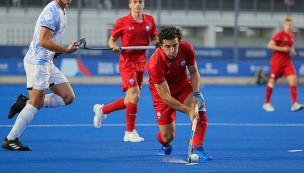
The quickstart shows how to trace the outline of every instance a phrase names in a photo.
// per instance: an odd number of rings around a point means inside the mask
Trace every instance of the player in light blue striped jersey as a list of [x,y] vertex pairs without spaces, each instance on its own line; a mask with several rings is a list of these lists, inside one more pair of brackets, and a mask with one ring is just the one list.
[[[58,43],[65,29],[67,21],[65,6],[73,0],[54,0],[46,6],[40,15],[36,23],[33,39],[31,43],[28,51],[24,59],[24,64],[27,80],[27,88],[30,99],[22,94],[18,97],[15,103],[11,108],[9,114],[9,118],[14,117],[18,112],[19,114],[15,123],[8,136],[4,140],[1,146],[6,149],[21,151],[31,150],[31,148],[22,145],[18,138],[26,127],[31,121],[40,108],[44,107],[51,108],[68,105],[74,101],[75,97],[72,87],[66,78],[53,63],[53,60],[55,52],[64,53],[73,53],[79,48],[74,46],[75,41],[74,40],[68,48],[59,45]],[[45,95],[48,88],[52,93],[47,95]]]

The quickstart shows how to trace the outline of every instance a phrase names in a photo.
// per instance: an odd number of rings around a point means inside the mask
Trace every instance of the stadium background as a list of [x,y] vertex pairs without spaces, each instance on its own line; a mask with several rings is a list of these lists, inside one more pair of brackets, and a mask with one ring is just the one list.
[[[295,66],[299,77],[299,83],[303,83],[304,69],[303,59],[304,55],[304,29],[303,16],[304,0],[298,0],[182,0],[170,0],[164,1],[152,0],[145,3],[144,13],[154,16],[158,29],[165,26],[173,25],[179,27],[183,34],[183,40],[189,42],[194,46],[199,70],[203,84],[255,84],[255,73],[262,68],[267,77],[269,73],[269,61],[272,55],[272,51],[267,49],[267,44],[274,34],[282,29],[284,19],[288,16],[293,17],[295,38],[294,46],[299,52],[300,58],[292,57]],[[0,4],[0,21],[1,25],[0,32],[0,79],[0,83],[26,83],[22,60],[32,39],[35,22],[42,9],[49,0],[2,0]],[[88,46],[106,47],[109,38],[117,19],[129,13],[128,0],[100,0],[99,5],[94,6],[94,1],[88,0],[74,0],[67,8],[68,24],[60,43],[67,46],[73,40],[86,38]],[[56,64],[72,83],[93,83],[102,84],[121,83],[118,68],[119,54],[115,54],[110,51],[100,51],[81,50],[71,55],[61,55]],[[154,52],[150,50],[146,52],[148,58]],[[280,79],[278,83],[285,83],[288,81]]]
[[[261,108],[265,98],[265,85],[256,85],[255,74],[261,67],[268,76],[270,58],[273,52],[266,48],[269,41],[274,34],[282,29],[284,19],[289,15],[294,20],[295,48],[301,53],[299,58],[292,58],[299,77],[298,82],[302,84],[304,75],[304,32],[304,0],[287,1],[279,0],[146,0],[145,14],[153,15],[158,27],[173,25],[180,27],[184,36],[183,40],[190,42],[194,46],[202,84],[200,88],[205,98],[209,122],[204,147],[213,158],[211,162],[203,162],[191,166],[187,165],[187,152],[190,135],[190,127],[189,118],[184,114],[178,112],[176,120],[176,137],[172,143],[173,151],[170,156],[158,155],[160,145],[156,138],[158,130],[151,94],[147,85],[144,84],[139,104],[136,129],[146,142],[141,143],[127,143],[122,141],[125,129],[125,110],[110,113],[107,119],[103,120],[101,129],[95,129],[93,123],[93,105],[97,103],[109,103],[125,95],[121,90],[121,80],[118,70],[119,54],[115,54],[110,51],[92,51],[79,49],[75,54],[68,55],[63,54],[54,63],[69,78],[76,96],[74,103],[68,106],[54,109],[41,109],[20,137],[23,144],[32,148],[31,152],[13,152],[0,148],[0,172],[148,172],[283,172],[303,172],[304,168],[303,142],[304,122],[303,111],[291,112],[289,89],[285,78],[278,81],[283,84],[275,87],[272,98],[272,104],[277,110],[271,113],[266,112]],[[0,0],[0,141],[8,134],[17,116],[12,119],[7,119],[7,113],[17,97],[21,92],[27,95],[25,74],[22,61],[32,39],[35,23],[41,11],[49,0],[19,0]],[[130,13],[127,0],[111,0],[112,6],[94,4],[89,0],[74,0],[67,8],[68,25],[59,44],[67,46],[73,41],[85,37],[89,46],[106,47],[110,35],[116,20]],[[304,103],[304,86],[298,85],[298,103]],[[153,52],[148,50],[148,58]],[[157,5],[161,1],[161,7]]]

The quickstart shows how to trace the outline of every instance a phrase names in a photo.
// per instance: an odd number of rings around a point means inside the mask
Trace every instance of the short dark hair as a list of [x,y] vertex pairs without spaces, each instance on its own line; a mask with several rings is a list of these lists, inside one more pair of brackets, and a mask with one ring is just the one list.
[[178,38],[179,43],[180,42],[182,38],[182,34],[180,30],[181,29],[179,29],[174,26],[169,26],[164,28],[163,28],[159,34],[158,36],[160,44],[162,45],[163,44],[163,40],[172,40],[176,38]]

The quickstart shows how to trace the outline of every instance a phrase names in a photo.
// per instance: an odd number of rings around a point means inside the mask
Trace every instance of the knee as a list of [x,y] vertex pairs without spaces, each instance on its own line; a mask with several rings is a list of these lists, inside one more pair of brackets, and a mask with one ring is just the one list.
[[134,92],[132,95],[132,100],[134,104],[138,104],[140,99],[140,93],[138,92]]
[[62,98],[66,106],[67,105],[68,105],[74,102],[75,98],[75,94],[69,94],[62,97]]
[[168,144],[169,142],[170,144],[171,140],[172,142],[175,136],[175,134],[173,133],[169,133],[171,134],[166,134],[163,136],[162,137],[163,141]]
[[30,100],[29,103],[38,109],[38,110],[42,108],[44,104],[44,100],[42,99],[43,100],[38,99],[40,100],[36,99],[34,100]]

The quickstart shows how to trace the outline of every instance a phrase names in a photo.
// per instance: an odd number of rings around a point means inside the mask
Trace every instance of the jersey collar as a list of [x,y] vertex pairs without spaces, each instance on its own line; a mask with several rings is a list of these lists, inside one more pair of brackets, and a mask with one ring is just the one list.
[[142,15],[142,22],[139,23],[133,19],[132,14],[131,16],[131,12],[128,16],[129,18],[132,22],[133,23],[137,23],[139,24],[146,23],[146,16],[143,12]]

